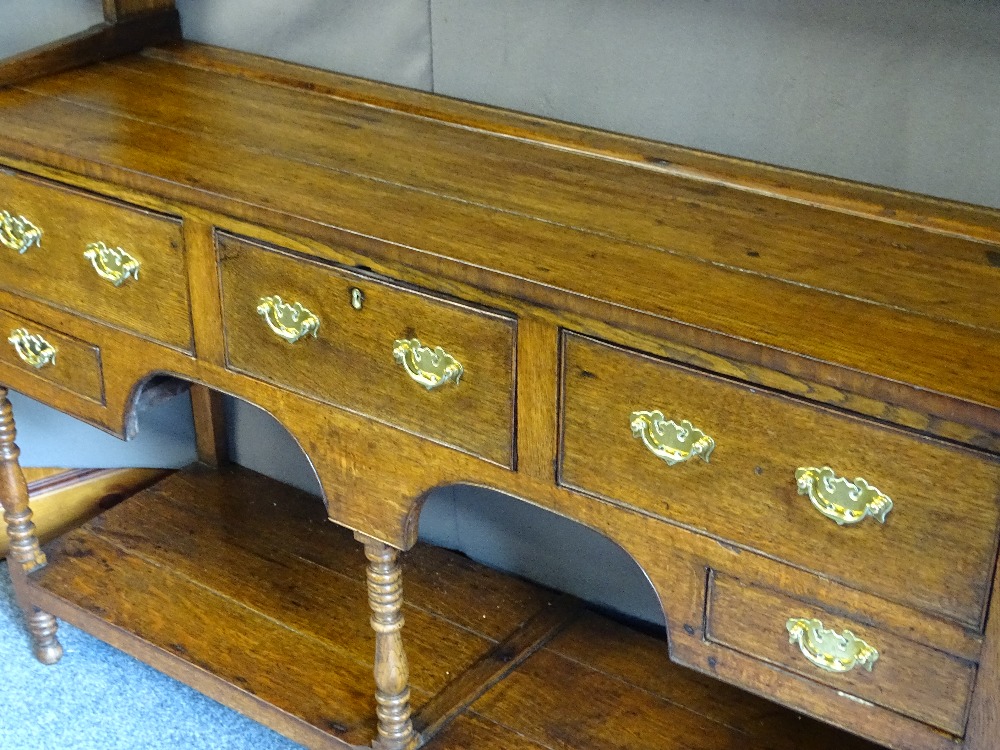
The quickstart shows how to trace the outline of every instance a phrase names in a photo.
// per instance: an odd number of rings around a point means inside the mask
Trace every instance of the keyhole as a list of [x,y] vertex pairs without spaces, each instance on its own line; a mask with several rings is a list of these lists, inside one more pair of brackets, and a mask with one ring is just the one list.
[[357,288],[353,288],[351,291],[351,305],[356,310],[361,310],[363,305],[364,296],[363,292]]

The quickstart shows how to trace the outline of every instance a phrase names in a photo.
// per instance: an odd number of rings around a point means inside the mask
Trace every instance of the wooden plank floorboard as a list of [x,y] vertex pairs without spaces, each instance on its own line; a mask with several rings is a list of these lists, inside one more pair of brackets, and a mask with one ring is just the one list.
[[767,747],[818,750],[826,748],[870,750],[873,745],[821,725],[814,720],[798,716],[778,705],[669,661],[665,640],[622,625],[612,620],[594,613],[587,613],[572,627],[566,629],[550,642],[547,648],[569,659],[601,671],[618,680],[682,706],[718,722],[767,741]]
[[425,739],[437,733],[489,689],[519,667],[527,658],[578,617],[582,610],[582,602],[573,597],[566,595],[525,623],[506,641],[502,642],[463,672],[443,690],[426,703],[413,718],[414,727]]
[[738,730],[725,726],[649,692],[628,685],[600,671],[562,657],[549,650],[543,650],[530,657],[521,668],[497,685],[471,707],[474,712],[535,741],[558,750],[600,749],[605,750],[636,750],[640,748],[715,750],[749,746],[749,737]]
[[[354,542],[347,531],[329,522],[320,499],[248,470],[211,471],[195,468],[178,474],[175,481],[162,487],[163,501],[183,505],[209,520],[211,524],[255,540],[256,545],[278,546],[299,557],[362,582],[365,562],[362,546]],[[505,639],[527,619],[551,604],[558,596],[555,592],[481,565],[460,554],[427,545],[420,545],[401,556],[404,573],[404,600],[408,607],[418,607],[495,641]],[[212,495],[212,502],[205,502],[206,495]]]
[[877,746],[675,664],[669,660],[665,639],[645,634],[593,613],[588,612],[554,638],[545,648],[527,660],[521,669],[471,706],[473,712],[546,746],[563,750],[730,750],[878,750]]
[[423,746],[423,750],[553,750],[550,746],[541,744],[536,741],[477,715],[462,715],[443,732]]
[[[143,643],[182,659],[276,707],[274,712],[251,705],[253,716],[274,726],[297,716],[305,725],[353,744],[370,742],[374,721],[374,635],[370,629],[363,549],[348,531],[328,522],[321,500],[236,466],[213,472],[197,466],[150,487],[49,546],[51,564],[33,577],[34,584],[58,599],[117,630],[134,633]],[[417,709],[435,695],[431,732],[489,687],[473,683],[514,667],[521,660],[519,649],[535,649],[561,622],[525,641],[519,629],[558,597],[552,592],[487,569],[455,553],[429,548],[415,554],[407,572],[407,596],[405,637],[411,667],[412,703]],[[469,667],[493,663],[490,676]]]
[[48,591],[163,650],[175,654],[275,706],[279,712],[300,716],[304,721],[352,744],[367,743],[373,735],[375,700],[370,688],[371,668],[327,647],[323,642],[302,635],[227,598],[123,550],[84,528],[64,536],[48,548],[51,558],[60,560],[36,573],[32,579]]
[[[373,635],[370,631],[362,549],[349,532],[328,522],[321,500],[236,466],[214,471],[199,467],[174,474],[49,545],[50,565],[31,575],[32,584],[65,615],[100,635],[259,720],[319,748],[337,740],[368,745],[374,733]],[[665,640],[583,610],[570,598],[489,569],[455,553],[419,544],[405,559],[404,588],[407,600],[404,636],[411,664],[415,723],[435,750],[520,748],[538,750],[874,750],[874,746],[670,662]]]
[[[172,505],[162,493],[134,497],[125,511],[105,514],[91,526],[97,534],[141,557],[150,560],[209,589],[325,643],[327,647],[372,668],[374,664],[374,637],[370,627],[364,569],[361,565],[343,575],[305,561],[289,551],[272,544],[262,551],[260,535],[247,534],[248,529],[214,527],[182,506]],[[463,672],[492,646],[491,641],[419,609],[407,608],[405,634],[415,700],[438,691],[455,676]],[[156,524],[146,522],[155,512]],[[341,543],[354,544],[348,535]]]

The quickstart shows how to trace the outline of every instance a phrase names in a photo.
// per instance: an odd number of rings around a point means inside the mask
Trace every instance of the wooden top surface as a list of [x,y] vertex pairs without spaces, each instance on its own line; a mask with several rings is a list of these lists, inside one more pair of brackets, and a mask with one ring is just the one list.
[[762,343],[758,360],[782,369],[788,352],[806,366],[836,365],[824,378],[848,384],[856,372],[876,374],[891,388],[895,382],[1000,409],[1000,380],[995,373],[1000,350],[1000,212],[772,168],[510,113],[209,47],[188,43],[0,90],[0,153],[290,231],[337,228],[393,243],[374,253],[410,248],[406,263],[546,305],[593,311],[593,300],[614,305],[616,322],[639,310],[644,327],[688,343],[742,356]]

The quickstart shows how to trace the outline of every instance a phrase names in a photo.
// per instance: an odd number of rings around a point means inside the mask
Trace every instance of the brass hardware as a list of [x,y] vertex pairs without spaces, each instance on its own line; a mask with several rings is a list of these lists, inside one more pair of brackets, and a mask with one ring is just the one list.
[[679,425],[672,420],[667,420],[659,410],[652,411],[635,411],[629,416],[633,437],[641,438],[648,450],[671,466],[681,462],[688,461],[697,456],[708,462],[715,445],[714,439],[692,425],[690,421],[683,419]]
[[357,288],[352,288],[351,293],[351,305],[356,310],[361,310],[363,306],[364,296],[363,292]]
[[823,670],[836,673],[848,672],[858,665],[862,666],[870,672],[879,657],[878,651],[863,640],[856,637],[851,631],[847,630],[840,634],[831,629],[824,628],[820,619],[790,618],[786,624],[790,643],[799,645],[802,654],[813,664]]
[[402,364],[408,375],[415,381],[430,391],[448,382],[458,383],[465,370],[456,359],[439,347],[433,349],[421,345],[418,338],[404,340],[395,340],[393,347],[393,356],[396,362]]
[[111,282],[115,287],[119,287],[127,280],[131,278],[138,280],[140,262],[121,247],[111,248],[101,241],[88,244],[83,255],[86,259],[90,260],[95,270],[100,277]]
[[12,331],[7,340],[14,347],[19,358],[30,366],[39,369],[50,364],[54,365],[57,350],[40,335],[32,334],[25,328],[19,328]]
[[294,343],[309,334],[316,338],[320,325],[320,319],[297,302],[291,305],[284,303],[278,295],[261,297],[256,308],[258,314],[263,317],[272,331],[289,343]]
[[795,476],[799,494],[808,496],[814,507],[825,516],[840,525],[849,525],[861,522],[867,515],[884,524],[886,517],[893,507],[893,501],[862,478],[856,478],[853,483],[835,475],[829,467],[816,468],[810,467],[801,467],[796,470]]
[[33,245],[39,247],[43,231],[23,216],[14,216],[5,210],[0,212],[0,243],[22,255]]

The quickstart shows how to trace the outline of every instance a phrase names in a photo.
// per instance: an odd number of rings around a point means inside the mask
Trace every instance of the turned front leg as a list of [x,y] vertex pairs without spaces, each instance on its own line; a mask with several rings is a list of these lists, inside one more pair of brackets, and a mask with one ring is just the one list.
[[0,497],[9,540],[8,567],[17,600],[24,614],[33,643],[34,655],[44,664],[53,664],[62,656],[62,648],[56,637],[57,624],[54,617],[31,604],[28,596],[26,574],[46,564],[46,558],[40,547],[28,500],[27,486],[19,464],[20,451],[15,442],[16,433],[12,409],[6,388],[0,385]]
[[372,611],[371,624],[376,634],[375,662],[374,673],[375,678],[378,724],[378,738],[372,745],[380,750],[404,750],[417,746],[417,740],[410,716],[408,666],[401,635],[404,620],[402,612],[402,583],[397,550],[379,541],[357,533],[356,537],[364,546],[368,561],[367,574],[369,604]]

